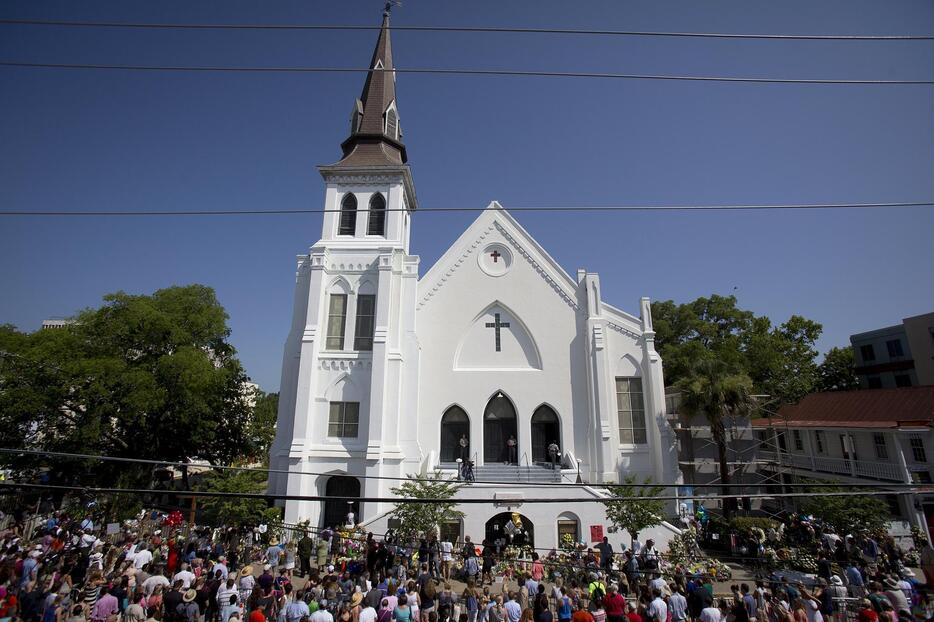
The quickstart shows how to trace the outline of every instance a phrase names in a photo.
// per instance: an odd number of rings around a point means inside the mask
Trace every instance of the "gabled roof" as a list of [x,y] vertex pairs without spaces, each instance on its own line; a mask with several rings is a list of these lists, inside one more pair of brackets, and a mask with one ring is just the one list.
[[[434,294],[477,248],[482,238],[497,230],[513,247],[520,260],[528,261],[566,304],[576,311],[580,310],[578,300],[578,284],[521,225],[499,202],[492,201],[425,274],[419,279],[417,307],[420,309],[427,304]],[[629,332],[641,334],[641,323],[638,318],[603,302],[604,314],[616,321]]]
[[[783,426],[821,428],[827,427],[858,428],[934,427],[934,386],[918,386],[905,388],[826,392],[807,395],[798,404],[783,406],[771,421],[772,425]],[[765,417],[751,421],[753,427],[767,427],[770,420]]]
[[343,158],[332,167],[371,167],[388,166],[397,167],[407,162],[406,148],[401,141],[401,126],[398,131],[398,137],[385,134],[385,114],[392,105],[397,116],[399,112],[395,106],[395,77],[391,46],[389,24],[389,10],[383,12],[383,21],[360,98],[355,102],[350,136],[342,144]]

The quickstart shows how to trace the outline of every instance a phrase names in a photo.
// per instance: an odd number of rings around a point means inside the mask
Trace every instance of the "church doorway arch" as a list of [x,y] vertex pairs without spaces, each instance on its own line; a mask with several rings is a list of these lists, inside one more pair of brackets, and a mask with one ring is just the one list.
[[[517,463],[520,452],[518,443],[516,410],[511,401],[500,390],[490,399],[485,409],[483,421],[484,427],[484,463],[501,462],[510,462]],[[516,448],[511,457],[507,447],[507,443],[510,437],[516,439]]]
[[528,518],[517,512],[503,512],[493,516],[486,522],[485,536],[488,542],[494,545],[500,551],[507,546],[525,546],[534,547],[534,526]]
[[[441,423],[440,462],[445,463],[453,463],[458,459],[470,459],[474,452],[470,444],[470,430],[469,417],[463,409],[456,405],[448,408],[442,416]],[[468,445],[464,456],[462,454],[460,440],[462,436],[466,436]]]
[[559,457],[563,454],[563,447],[560,435],[560,426],[558,416],[551,407],[543,404],[534,411],[531,420],[532,461],[536,463],[551,463],[551,457],[548,452],[548,446],[555,441],[561,449]]
[[346,524],[349,512],[354,512],[355,522],[359,523],[361,519],[359,501],[348,502],[348,498],[356,498],[360,496],[360,481],[356,478],[348,476],[335,475],[328,478],[325,487],[325,496],[339,498],[329,499],[325,501],[321,527],[340,527]]

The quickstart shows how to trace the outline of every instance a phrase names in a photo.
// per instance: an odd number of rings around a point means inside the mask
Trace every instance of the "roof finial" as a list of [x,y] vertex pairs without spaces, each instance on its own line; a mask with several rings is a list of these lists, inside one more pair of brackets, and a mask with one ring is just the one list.
[[387,2],[385,3],[383,15],[384,17],[388,17],[390,15],[391,11],[394,6],[402,6],[402,0],[387,0]]

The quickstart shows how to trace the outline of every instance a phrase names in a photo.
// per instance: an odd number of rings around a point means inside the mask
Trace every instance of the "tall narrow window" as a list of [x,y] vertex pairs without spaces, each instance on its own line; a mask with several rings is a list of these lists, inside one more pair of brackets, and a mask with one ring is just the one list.
[[359,402],[330,402],[329,418],[328,423],[328,436],[333,437],[358,437],[359,415]]
[[369,235],[385,236],[386,201],[381,193],[374,193],[369,202],[369,213],[367,233]]
[[910,439],[910,445],[914,462],[921,463],[926,463],[927,461],[926,453],[923,438],[919,436],[912,436]]
[[874,347],[870,344],[860,346],[860,351],[861,357],[863,361],[875,361]]
[[616,386],[618,413],[618,421],[620,442],[627,444],[643,444],[647,442],[641,378],[616,378]]
[[363,351],[371,351],[373,348],[373,339],[375,320],[375,307],[376,295],[371,295],[362,294],[357,296],[357,304],[355,326],[354,350]]
[[394,108],[390,108],[386,113],[385,117],[386,119],[386,135],[393,139],[397,139],[398,129],[398,117]]
[[890,358],[900,357],[904,355],[903,348],[900,339],[895,339],[893,340],[888,340],[886,344],[889,356]]
[[347,298],[347,294],[331,294],[329,298],[329,307],[327,323],[326,344],[326,350],[342,350],[344,343],[344,333],[346,321]]
[[824,449],[825,443],[824,432],[821,430],[815,430],[815,437],[817,453],[824,454]]
[[878,459],[888,459],[887,446],[886,448],[885,435],[877,433],[873,435],[873,437],[875,452]]
[[341,203],[340,218],[338,235],[355,235],[357,210],[357,200],[354,194],[348,192],[344,197]]
[[796,429],[792,431],[793,433],[793,439],[796,452],[797,451],[803,451],[803,439],[800,430]]

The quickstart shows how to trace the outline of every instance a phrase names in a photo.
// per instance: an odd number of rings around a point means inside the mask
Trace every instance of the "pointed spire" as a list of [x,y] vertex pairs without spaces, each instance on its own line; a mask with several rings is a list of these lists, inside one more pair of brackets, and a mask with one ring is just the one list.
[[356,100],[351,117],[351,135],[342,143],[343,159],[335,165],[339,167],[362,166],[397,166],[407,163],[406,149],[401,140],[402,134],[395,99],[395,76],[392,56],[389,23],[389,12],[391,5],[387,3],[378,37],[360,99]]

